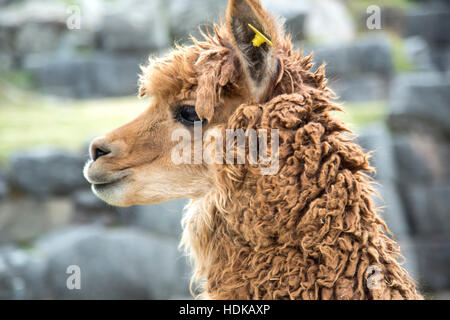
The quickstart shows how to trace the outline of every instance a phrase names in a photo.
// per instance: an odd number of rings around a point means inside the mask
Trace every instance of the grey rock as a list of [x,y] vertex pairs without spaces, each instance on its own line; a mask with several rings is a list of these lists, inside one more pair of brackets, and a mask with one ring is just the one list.
[[[185,260],[178,251],[176,241],[164,240],[134,229],[108,229],[96,227],[79,227],[52,234],[42,239],[36,244],[36,248],[48,261],[48,267],[45,280],[50,288],[50,296],[55,299],[165,299],[175,295],[188,295],[189,272]],[[66,272],[67,268],[73,265],[79,266],[81,273],[81,289],[67,289],[66,282],[69,276]]]
[[428,236],[448,234],[450,231],[449,212],[448,208],[450,207],[449,197],[450,185],[448,182],[443,184],[423,185],[417,184],[403,185],[401,189],[405,202],[405,206],[408,217],[411,222],[412,229],[414,234],[422,236]]
[[401,182],[410,183],[414,182],[417,183],[422,183],[431,181],[432,177],[432,172],[431,163],[427,161],[426,154],[422,153],[412,142],[411,140],[404,136],[395,137],[394,143],[393,141],[394,154],[396,161],[397,180]]
[[13,0],[0,0],[0,7],[5,7],[13,3],[15,1]]
[[412,36],[404,39],[403,45],[406,57],[414,64],[414,68],[418,71],[424,72],[425,71],[434,71],[436,68],[433,63],[430,46],[427,43],[422,37],[418,36]]
[[375,203],[380,209],[380,213],[386,221],[388,226],[396,237],[407,238],[410,233],[410,229],[407,218],[404,211],[403,205],[396,182],[397,177],[396,172],[396,165],[392,150],[392,141],[390,136],[385,127],[381,125],[375,125],[366,128],[362,131],[357,139],[358,143],[362,146],[364,150],[371,153],[371,164],[376,168],[376,174],[373,176],[377,182],[374,186],[378,193],[378,196],[374,196]]
[[435,66],[439,71],[446,72],[450,71],[450,45],[446,45],[446,46],[441,48],[437,47],[434,47],[431,53],[431,58]]
[[85,57],[75,56],[69,55],[65,56],[31,55],[26,57],[24,63],[24,70],[30,73],[35,81],[37,89],[44,94],[62,97],[85,98],[94,96],[95,86],[94,80],[95,76],[91,74],[92,68],[91,57]]
[[386,181],[393,181],[396,177],[395,160],[392,154],[392,140],[386,127],[382,125],[374,125],[364,128],[359,134],[357,141],[363,148],[367,152],[371,152],[371,165],[375,167],[376,171],[376,175],[374,175],[377,181],[383,182]]
[[292,40],[296,41],[301,40],[305,40],[306,36],[305,26],[307,18],[307,13],[305,12],[296,12],[292,11],[289,15],[282,15],[286,18],[285,24],[286,32],[292,35]]
[[81,224],[91,224],[114,225],[121,225],[123,220],[118,212],[117,208],[113,207],[96,197],[90,189],[76,191],[72,196],[73,210],[73,222]]
[[33,75],[38,87],[43,93],[57,96],[79,98],[114,96],[121,96],[125,95],[136,94],[138,89],[137,86],[138,75],[140,72],[139,65],[145,61],[144,55],[140,56],[131,55],[103,54],[98,53],[91,56],[69,56],[65,55],[47,56],[29,56],[25,63],[25,69]]
[[67,17],[65,4],[55,1],[45,4],[40,1],[23,1],[23,5],[12,5],[2,9],[0,16],[1,25],[12,26],[24,26],[27,22],[38,23],[65,23]]
[[70,201],[64,198],[40,199],[33,197],[15,197],[12,199],[7,199],[0,203],[0,244],[4,244],[14,242],[28,243],[44,233],[69,225],[72,221],[73,212],[72,211],[72,205]]
[[382,215],[394,235],[404,238],[408,236],[410,232],[408,222],[404,212],[404,208],[395,183],[397,178],[395,165],[395,160],[392,151],[392,143],[391,138],[385,127],[381,125],[374,125],[364,129],[357,138],[358,143],[362,146],[364,150],[371,153],[371,164],[376,168],[376,174],[372,176],[376,179],[377,183],[374,187],[377,191],[379,195],[374,197],[375,203],[380,209]]
[[130,225],[131,215],[132,208],[124,208],[114,207],[109,205],[95,196],[91,189],[83,189],[75,192],[71,198],[73,206],[72,214],[73,216],[73,224],[88,224],[118,226]]
[[[157,50],[166,47],[170,44],[169,29],[168,23],[169,19],[168,14],[167,2],[159,0],[153,1],[146,1],[126,0],[113,6],[108,13],[106,13],[102,20],[102,25],[100,26],[99,39],[101,45],[101,49],[114,52],[127,52],[140,51],[148,54],[150,50]],[[134,10],[128,10],[131,6]]]
[[410,235],[410,229],[409,222],[405,214],[403,205],[396,185],[393,182],[385,181],[374,187],[378,194],[378,195],[374,197],[375,203],[381,215],[386,222],[388,229],[394,234],[396,238],[407,239]]
[[173,200],[161,204],[157,204],[149,206],[137,206],[133,208],[130,214],[130,223],[136,226],[150,231],[154,233],[171,237],[175,239],[179,239],[182,231],[181,226],[181,221],[183,208],[187,204],[187,200]]
[[368,74],[366,75],[362,74],[360,75],[356,75],[352,77],[340,78],[334,79],[332,76],[329,82],[329,86],[337,95],[342,101],[377,101],[384,100],[389,95],[390,85],[390,79],[374,74]]
[[414,279],[418,272],[417,252],[411,237],[410,214],[406,214],[405,207],[397,182],[397,173],[395,159],[393,152],[392,139],[389,133],[385,127],[381,125],[374,125],[364,129],[360,134],[357,140],[364,150],[372,152],[372,158],[371,163],[377,170],[375,177],[377,183],[373,185],[378,194],[373,196],[379,215],[384,219],[389,230],[393,235],[394,239],[400,244],[402,254],[405,258],[405,267]]
[[391,96],[390,103],[390,112],[388,118],[388,122],[391,128],[396,132],[419,132],[424,130],[438,137],[445,137],[450,135],[450,103],[450,81],[440,74],[434,73],[425,73],[402,76],[397,78],[392,86],[394,89]]
[[450,35],[447,30],[450,30],[450,7],[439,9],[435,8],[410,11],[406,16],[405,23],[405,29],[404,33],[406,36],[419,35],[426,39],[429,43],[441,45],[450,43]]
[[95,196],[91,190],[81,190],[74,193],[72,198],[76,209],[78,210],[87,211],[97,212],[102,211],[108,211],[110,208],[106,203]]
[[7,195],[9,190],[8,185],[6,180],[6,176],[1,167],[0,168],[0,201],[4,199]]
[[[141,72],[139,66],[147,60],[148,53],[142,55],[101,55],[95,56],[89,64],[91,67],[90,77],[95,91],[91,96],[112,96],[135,95],[138,91],[137,80],[138,82],[138,74]],[[114,78],[114,82],[110,80]]]
[[14,300],[33,299],[48,299],[47,291],[44,281],[44,277],[46,269],[46,261],[38,256],[34,256],[27,251],[10,246],[0,247],[0,299]]
[[228,1],[226,0],[218,0],[216,1],[204,0],[179,1],[175,0],[169,2],[170,22],[170,31],[174,40],[178,42],[187,42],[190,34],[199,37],[198,26],[203,25],[212,25],[212,22],[219,22],[219,16],[224,14]]
[[328,77],[349,77],[360,74],[375,74],[387,77],[391,76],[393,71],[392,52],[390,43],[386,36],[377,35],[377,36],[364,37],[352,43],[348,44],[334,45],[315,48],[308,48],[314,50],[313,60],[318,64],[327,63],[327,73]]
[[307,1],[311,6],[310,12],[308,14],[307,20],[305,24],[307,37],[323,43],[342,43],[349,42],[354,40],[356,27],[353,18],[346,5],[342,1],[336,0],[327,0],[319,2],[313,1]]
[[448,182],[444,184],[437,184],[432,186],[428,188],[428,207],[429,217],[432,221],[434,229],[434,232],[441,234],[446,234],[450,233],[450,181],[446,181]]
[[[415,280],[419,280],[419,256],[418,258],[419,253],[417,249],[417,246],[413,238],[409,236],[407,237],[397,237],[396,234],[394,238],[398,243],[400,248],[400,252],[404,259],[399,260],[404,263],[401,265],[406,269],[410,277]],[[420,286],[419,289],[420,291]]]
[[[389,93],[390,82],[393,72],[392,52],[390,43],[388,39],[380,34],[376,36],[364,37],[352,43],[314,47],[305,47],[305,53],[313,52],[313,59],[317,67],[324,63],[326,66],[326,75],[329,80],[329,85],[342,100],[356,101],[379,100],[384,100]],[[296,46],[304,47],[301,43]]]
[[[0,65],[1,70],[9,70],[13,68],[14,64],[14,58],[12,54],[3,52],[1,53],[0,54]],[[0,44],[2,40],[0,38]],[[0,49],[1,51],[1,47]]]
[[285,28],[287,32],[291,34],[294,41],[304,40],[306,36],[306,22],[308,15],[311,11],[310,2],[308,5],[307,1],[297,1],[293,2],[288,0],[277,1],[269,0],[263,0],[262,2],[264,7],[270,12],[279,16],[284,22]]
[[[88,34],[92,42],[94,38],[89,28],[85,28],[82,33],[70,32],[66,25],[66,20],[68,16],[66,11],[67,5],[53,1],[49,3],[43,3],[39,1],[25,1],[22,5],[10,6],[4,9],[0,13],[0,48],[3,53],[9,53],[12,57],[13,63],[15,67],[21,67],[25,56],[32,54],[48,54],[55,51],[68,50],[67,46],[74,43],[63,41],[69,33],[71,39],[74,36],[80,36],[84,37]],[[69,49],[73,50],[77,47],[75,45]]]
[[450,268],[448,267],[450,264],[450,240],[448,236],[442,235],[434,235],[436,236],[418,237],[415,240],[418,254],[419,268],[419,281],[423,287],[431,291],[435,291],[448,289],[450,286]]
[[450,135],[450,120],[449,97],[450,81],[442,74],[429,72],[405,75],[395,80],[390,105],[390,113],[388,117],[388,124],[395,134],[394,151],[397,161],[398,185],[405,209],[406,215],[417,245],[419,264],[419,275],[425,287],[434,290],[439,290],[448,286],[449,281],[448,266],[448,240],[445,236],[450,230],[448,215],[450,189],[449,185],[450,177],[449,163],[450,149],[449,139]]
[[8,192],[7,185],[4,181],[0,181],[0,200],[3,200],[6,196]]
[[431,232],[433,232],[433,223],[428,218],[429,211],[427,210],[428,202],[426,187],[420,185],[416,185],[410,184],[407,186],[404,184],[400,184],[399,188],[403,201],[408,220],[411,227],[412,234],[416,237],[416,236],[421,234],[430,235]]
[[37,148],[15,153],[11,158],[11,162],[10,179],[15,188],[39,197],[68,194],[88,184],[83,178],[82,171],[84,163],[84,159],[75,154],[66,151]]
[[14,51],[13,45],[14,43],[14,38],[11,33],[13,32],[12,28],[4,24],[0,23],[0,57],[1,61],[0,68],[4,70],[7,70],[11,68],[15,65],[15,60],[17,59],[17,55]]
[[16,277],[12,273],[8,264],[4,256],[7,254],[6,250],[11,248],[2,248],[0,251],[0,299],[4,300],[5,299],[9,299],[20,298],[22,295],[23,284],[20,280],[18,281]]
[[353,40],[355,36],[355,25],[347,6],[338,0],[324,0],[320,2],[315,1],[301,0],[292,1],[288,0],[266,0],[262,3],[273,12],[278,13],[284,16],[288,19],[295,17],[295,13],[299,13],[306,10],[307,16],[304,22],[304,31],[307,38],[324,43],[345,43]]
[[61,34],[64,29],[65,25],[61,23],[56,24],[56,23],[51,24],[49,23],[42,24],[38,23],[32,23],[28,22],[19,29],[14,41],[14,48],[16,52],[22,55],[36,53],[42,53],[51,52],[57,50],[59,46],[59,41]]

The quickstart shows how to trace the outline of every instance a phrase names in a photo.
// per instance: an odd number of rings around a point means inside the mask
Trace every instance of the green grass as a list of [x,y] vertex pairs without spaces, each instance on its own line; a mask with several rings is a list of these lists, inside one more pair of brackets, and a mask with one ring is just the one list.
[[356,131],[360,131],[366,126],[370,124],[383,122],[387,113],[387,103],[384,101],[373,101],[369,102],[345,102],[342,106],[344,112],[335,112],[335,116],[348,124],[349,128]]
[[[55,147],[75,151],[81,150],[91,138],[105,133],[134,118],[145,109],[149,101],[131,97],[79,101],[75,100],[47,99],[10,88],[6,90],[0,90],[0,161],[7,162],[7,158],[14,152],[37,146]],[[346,113],[336,112],[336,116],[348,123],[351,129],[358,130],[358,128],[372,122],[381,122],[386,112],[386,104],[382,102],[372,102],[370,103],[344,103],[343,108]]]
[[38,146],[55,147],[73,151],[78,151],[87,144],[90,139],[96,136],[101,135],[136,117],[140,112],[144,111],[148,101],[140,100],[135,97],[123,97],[125,98],[90,100],[86,101],[57,100],[27,99],[19,103],[0,101],[0,161],[4,162],[14,151]]
[[397,8],[403,10],[405,10],[412,7],[414,3],[410,0],[350,0],[352,1],[348,1],[350,10],[353,11],[359,11],[357,12],[365,11],[368,7],[372,5],[376,5],[380,7],[392,7]]
[[[18,88],[27,89],[27,90],[35,88],[35,84],[32,76],[29,72],[25,71],[6,71],[2,69],[0,69],[0,80],[14,86]],[[2,86],[0,86],[0,99],[2,96]],[[1,82],[0,85],[2,84]]]
[[404,45],[403,39],[399,36],[391,33],[390,38],[392,46],[392,52],[394,68],[398,72],[404,72],[415,71],[416,67],[413,62],[408,59],[405,54]]

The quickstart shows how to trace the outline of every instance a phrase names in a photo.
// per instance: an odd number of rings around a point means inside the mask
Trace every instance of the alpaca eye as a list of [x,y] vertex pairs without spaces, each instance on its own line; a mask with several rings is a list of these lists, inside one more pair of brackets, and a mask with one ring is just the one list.
[[175,113],[175,120],[187,126],[194,126],[194,122],[201,121],[196,112],[194,107],[185,105],[178,107]]

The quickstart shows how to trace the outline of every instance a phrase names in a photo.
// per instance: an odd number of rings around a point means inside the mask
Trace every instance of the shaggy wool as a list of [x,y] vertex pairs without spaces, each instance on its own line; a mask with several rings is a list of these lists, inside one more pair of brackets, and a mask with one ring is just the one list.
[[[292,50],[290,39],[279,39],[278,72],[273,88],[264,103],[246,104],[238,108],[223,129],[279,129],[279,172],[274,175],[260,175],[262,165],[238,164],[216,165],[213,173],[217,178],[217,187],[202,199],[191,202],[183,221],[184,231],[182,243],[191,256],[195,267],[194,281],[200,284],[200,296],[215,299],[422,299],[401,263],[400,250],[379,215],[372,199],[374,192],[368,173],[374,170],[369,163],[369,156],[355,142],[345,124],[335,118],[334,114],[342,109],[334,101],[334,93],[327,88],[323,66],[313,71],[312,55],[304,57],[301,52]],[[205,36],[206,42],[194,41],[193,51],[202,51],[209,67],[196,63],[197,70],[213,70],[199,97],[204,100],[209,96],[215,102],[221,100],[227,89],[236,90],[237,75],[232,72],[233,54],[223,27],[216,28],[214,36]]]

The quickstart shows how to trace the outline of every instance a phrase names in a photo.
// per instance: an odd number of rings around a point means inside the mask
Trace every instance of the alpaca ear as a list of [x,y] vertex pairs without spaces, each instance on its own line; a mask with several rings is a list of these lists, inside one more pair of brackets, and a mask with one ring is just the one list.
[[248,86],[255,101],[258,102],[263,98],[277,71],[277,67],[276,48],[278,40],[276,22],[262,7],[259,0],[229,0],[226,17],[228,31],[232,38],[233,44],[238,54],[241,64]]

